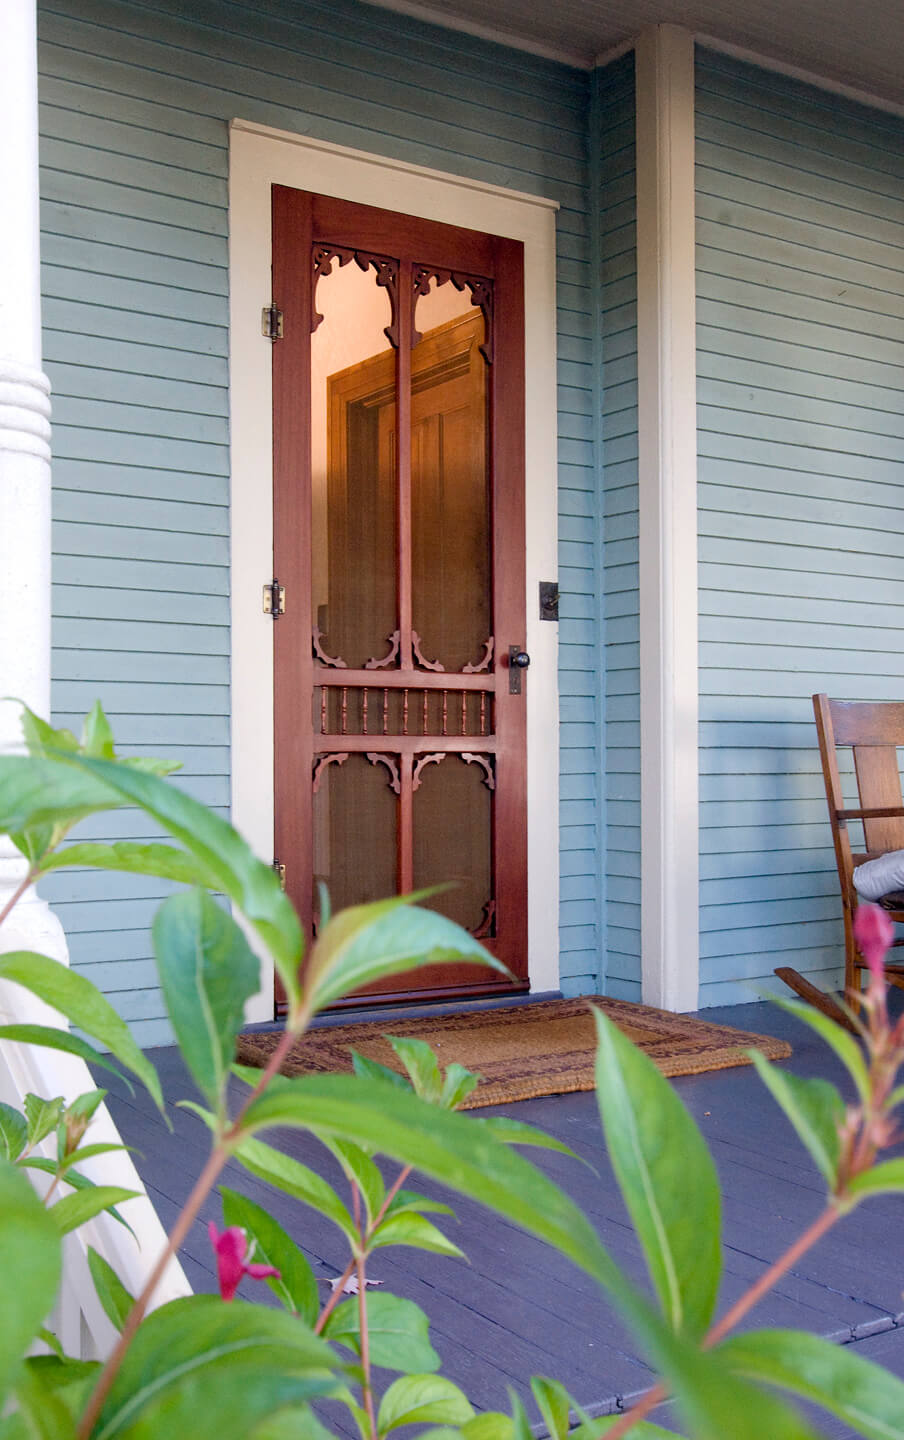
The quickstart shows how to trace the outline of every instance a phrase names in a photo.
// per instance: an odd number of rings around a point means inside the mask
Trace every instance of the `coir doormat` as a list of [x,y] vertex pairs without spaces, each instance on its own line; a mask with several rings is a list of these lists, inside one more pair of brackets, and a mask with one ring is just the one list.
[[[442,1066],[454,1061],[481,1075],[481,1082],[462,1108],[475,1108],[556,1094],[594,1089],[595,1027],[588,1000],[599,1008],[670,1077],[748,1064],[745,1051],[754,1047],[770,1060],[787,1058],[792,1050],[785,1041],[605,997],[584,997],[577,999],[544,1001],[509,1007],[409,1019],[377,1020],[317,1028],[301,1038],[283,1063],[282,1073],[290,1075],[350,1071],[352,1050],[397,1070],[402,1068],[384,1035],[415,1036],[433,1047]],[[246,1033],[239,1037],[237,1059],[248,1066],[265,1066],[280,1038],[279,1032]]]

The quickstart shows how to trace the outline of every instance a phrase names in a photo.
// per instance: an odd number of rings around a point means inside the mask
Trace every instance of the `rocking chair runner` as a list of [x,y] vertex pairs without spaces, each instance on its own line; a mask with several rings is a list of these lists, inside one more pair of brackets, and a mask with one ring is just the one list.
[[[859,897],[852,881],[856,867],[892,850],[904,850],[904,806],[897,748],[904,745],[904,702],[854,703],[831,700],[819,693],[813,699],[821,759],[842,898],[845,940],[845,990],[859,991],[865,961],[857,947],[852,927]],[[858,808],[847,807],[843,796],[838,761],[838,749],[852,749],[859,800]],[[883,896],[879,903],[893,921],[904,923],[904,890]],[[867,851],[852,852],[848,821],[861,821]],[[904,962],[886,963],[888,981],[904,989]],[[892,944],[902,946],[904,939],[896,939]]]

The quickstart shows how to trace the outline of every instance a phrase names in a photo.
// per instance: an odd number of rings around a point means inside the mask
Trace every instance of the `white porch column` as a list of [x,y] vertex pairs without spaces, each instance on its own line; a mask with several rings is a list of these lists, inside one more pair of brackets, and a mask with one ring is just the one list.
[[644,1002],[678,1011],[696,1008],[698,1001],[698,869],[697,479],[694,227],[694,42],[691,33],[673,25],[658,25],[642,33],[636,47],[637,214],[641,777],[642,993]]
[[[0,185],[5,219],[0,228],[0,750],[21,743],[18,707],[6,697],[23,700],[44,717],[50,709],[50,386],[41,365],[37,71],[35,0],[4,0],[3,46],[0,50],[0,133],[7,137],[0,149]],[[65,961],[68,952],[60,924],[32,891],[17,907],[0,934],[0,950],[30,947]],[[0,838],[0,909],[24,877],[28,867],[10,842]]]

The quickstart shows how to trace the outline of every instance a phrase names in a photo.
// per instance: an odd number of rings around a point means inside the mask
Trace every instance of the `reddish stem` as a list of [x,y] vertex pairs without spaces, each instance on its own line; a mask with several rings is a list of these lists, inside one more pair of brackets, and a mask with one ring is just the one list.
[[[710,1349],[738,1324],[775,1284],[840,1218],[841,1212],[835,1205],[829,1205],[788,1250],[766,1270],[760,1278],[735,1303],[709,1332],[703,1342],[703,1349]],[[606,1440],[619,1440],[666,1398],[668,1393],[664,1385],[658,1384],[643,1395],[606,1434]]]
[[4,922],[19,900],[38,877],[38,871],[30,868],[29,872],[14,892],[0,913],[0,926]]
[[[330,1315],[343,1294],[344,1287],[354,1271],[357,1263],[356,1257],[352,1256],[342,1276],[322,1310],[314,1327],[316,1335],[321,1333]],[[385,1198],[377,1215],[368,1228],[365,1239],[365,1245],[369,1245],[374,1232],[385,1217],[386,1212],[405,1180],[411,1172],[412,1166],[404,1166]]]
[[772,1289],[775,1284],[840,1218],[842,1212],[831,1203],[782,1256],[771,1265],[747,1292],[741,1296],[710,1331],[704,1341],[704,1348],[710,1348],[716,1344]]
[[281,1038],[257,1085],[243,1103],[236,1118],[225,1133],[216,1143],[145,1285],[131,1308],[120,1335],[103,1368],[80,1421],[77,1432],[78,1440],[88,1440],[131,1343],[171,1257],[179,1250],[204,1202],[231,1154],[231,1143],[240,1132],[241,1122],[249,1107],[273,1077],[297,1037],[296,1031],[287,1030]]

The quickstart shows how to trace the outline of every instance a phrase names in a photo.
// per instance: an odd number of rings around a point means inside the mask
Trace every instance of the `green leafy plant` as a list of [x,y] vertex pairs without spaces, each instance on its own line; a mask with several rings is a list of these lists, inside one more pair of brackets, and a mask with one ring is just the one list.
[[[153,942],[161,988],[177,1041],[203,1101],[183,1100],[210,1132],[210,1154],[140,1294],[132,1296],[106,1257],[88,1250],[91,1281],[118,1338],[104,1363],[66,1356],[45,1324],[60,1288],[63,1236],[103,1212],[124,1223],[129,1189],[92,1184],[79,1166],[112,1146],[92,1143],[91,1128],[105,1092],[96,1088],[72,1101],[33,1095],[0,1113],[0,1440],[146,1440],[190,1433],[194,1440],[329,1440],[324,1401],[343,1406],[364,1440],[383,1440],[403,1426],[416,1426],[419,1440],[530,1440],[526,1395],[513,1395],[510,1413],[475,1414],[466,1394],[441,1374],[425,1315],[412,1301],[370,1288],[369,1259],[386,1245],[416,1247],[456,1259],[461,1253],[442,1228],[450,1208],[408,1187],[416,1171],[500,1213],[554,1247],[602,1287],[661,1379],[625,1414],[590,1420],[554,1378],[532,1377],[529,1394],[552,1439],[669,1435],[648,1418],[660,1401],[674,1397],[687,1435],[703,1440],[809,1440],[816,1432],[782,1395],[812,1400],[868,1438],[904,1440],[904,1384],[850,1351],[796,1331],[734,1331],[771,1287],[827,1231],[873,1194],[904,1190],[904,1160],[880,1158],[895,1137],[904,1025],[889,1018],[882,965],[891,930],[881,913],[862,908],[857,941],[871,965],[870,983],[854,1019],[858,1039],[803,1006],[790,1007],[833,1046],[852,1079],[854,1104],[825,1081],[803,1080],[751,1057],[826,1181],[826,1207],[803,1234],[724,1315],[716,1316],[721,1264],[719,1190],[713,1163],[695,1123],[650,1060],[597,1012],[599,1106],[612,1165],[646,1262],[649,1285],[643,1292],[624,1275],[585,1216],[522,1152],[526,1146],[566,1147],[518,1121],[456,1113],[478,1079],[456,1064],[442,1070],[430,1048],[413,1039],[393,1038],[399,1073],[355,1055],[353,1074],[284,1077],[280,1066],[322,1008],[375,979],[452,957],[492,966],[498,963],[465,931],[405,896],[322,916],[318,938],[306,957],[298,919],[274,876],[233,829],[170,782],[164,765],[121,757],[98,705],[78,738],[24,712],[27,755],[0,756],[0,825],[27,861],[27,874],[0,915],[0,925],[36,879],[67,864],[157,876],[185,887],[163,902],[153,924]],[[0,1026],[0,1040],[56,1048],[136,1081],[164,1108],[158,1075],[112,1007],[87,980],[40,954],[0,954],[0,976],[54,1006],[80,1033],[34,1024]],[[192,1296],[151,1308],[163,1273],[231,1158],[299,1204],[291,1236],[259,1203],[222,1186],[223,1227],[209,1227],[221,1294]],[[247,930],[267,949],[290,997],[285,1031],[262,1072],[234,1066],[234,1051],[247,999],[259,989],[259,967]],[[301,1238],[308,1209],[330,1220],[348,1246],[349,1262],[323,1305]],[[81,819],[123,806],[137,806],[162,829],[160,842],[105,845],[69,839]],[[340,1165],[344,1189],[267,1143],[269,1129],[287,1126],[311,1132]],[[235,1297],[248,1279],[268,1284],[268,1302]],[[395,1372],[382,1393],[374,1370]],[[234,1075],[247,1086],[235,1103]]]

